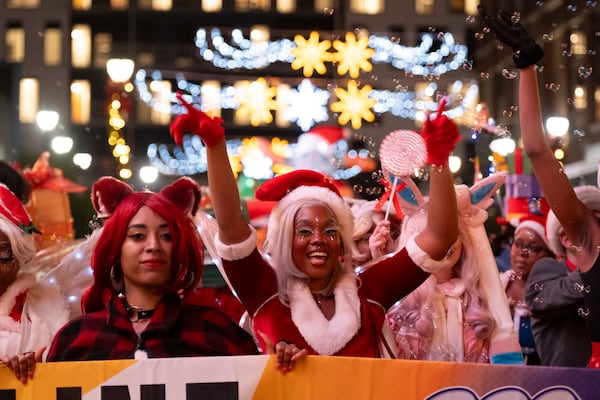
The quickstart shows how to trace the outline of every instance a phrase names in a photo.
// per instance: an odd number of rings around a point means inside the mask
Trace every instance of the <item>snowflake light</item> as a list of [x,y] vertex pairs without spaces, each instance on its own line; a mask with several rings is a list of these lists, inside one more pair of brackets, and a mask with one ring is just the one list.
[[298,87],[290,91],[289,96],[289,105],[286,109],[284,116],[287,120],[294,122],[305,132],[317,123],[327,121],[329,117],[326,106],[329,100],[330,95],[328,91],[317,88],[308,79],[304,79]]

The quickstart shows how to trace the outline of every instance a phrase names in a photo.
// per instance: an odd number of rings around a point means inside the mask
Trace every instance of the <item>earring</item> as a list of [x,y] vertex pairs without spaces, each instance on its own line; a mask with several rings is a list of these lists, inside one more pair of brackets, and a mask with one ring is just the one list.
[[116,265],[113,265],[110,270],[110,278],[113,289],[118,292],[122,292],[124,287],[122,272],[120,266]]
[[193,288],[191,287],[195,279],[195,273],[193,270],[189,270],[186,274],[186,278],[184,282],[183,281],[184,287],[184,289],[188,290]]

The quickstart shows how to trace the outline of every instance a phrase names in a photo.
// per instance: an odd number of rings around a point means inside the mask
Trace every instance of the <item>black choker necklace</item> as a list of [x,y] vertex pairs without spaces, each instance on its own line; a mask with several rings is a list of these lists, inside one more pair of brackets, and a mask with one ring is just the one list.
[[155,309],[148,310],[144,310],[137,306],[129,304],[126,297],[123,293],[119,293],[119,298],[121,298],[128,314],[128,316],[131,322],[138,322],[141,320],[151,318],[155,312]]

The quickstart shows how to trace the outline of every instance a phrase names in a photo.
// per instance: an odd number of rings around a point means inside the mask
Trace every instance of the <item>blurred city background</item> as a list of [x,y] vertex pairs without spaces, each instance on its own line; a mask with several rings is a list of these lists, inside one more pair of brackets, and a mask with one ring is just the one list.
[[[517,96],[517,75],[510,53],[481,28],[476,10],[479,0],[11,0],[4,0],[0,8],[0,156],[40,180],[59,175],[72,185],[67,192],[78,238],[88,233],[92,212],[88,191],[98,176],[111,175],[127,181],[137,189],[158,189],[182,174],[206,181],[202,145],[197,138],[187,138],[183,147],[174,146],[167,125],[181,111],[174,94],[179,90],[209,114],[222,117],[243,196],[250,197],[258,183],[290,168],[307,167],[319,169],[345,181],[356,198],[377,198],[382,190],[372,173],[378,169],[378,145],[389,132],[400,129],[419,129],[424,118],[443,94],[449,98],[448,113],[460,126],[462,137],[452,160],[456,182],[469,184],[499,170],[510,170],[520,143]],[[489,10],[505,9],[527,26],[546,51],[539,70],[544,118],[550,142],[574,184],[595,184],[600,152],[600,86],[597,49],[600,42],[600,8],[597,1],[530,0],[526,1],[485,1]]]

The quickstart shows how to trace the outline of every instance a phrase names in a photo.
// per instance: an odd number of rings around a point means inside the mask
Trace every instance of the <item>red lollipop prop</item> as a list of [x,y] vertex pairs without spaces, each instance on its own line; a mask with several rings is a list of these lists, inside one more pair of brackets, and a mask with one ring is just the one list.
[[[422,168],[425,163],[427,151],[425,142],[423,138],[419,133],[409,130],[397,130],[389,133],[382,141],[379,152],[382,168],[386,178],[391,174],[394,177],[391,190],[391,196],[396,196],[395,190],[398,182],[398,177],[407,177],[413,175],[417,169]],[[385,217],[386,221],[389,214],[391,201],[389,201]]]

